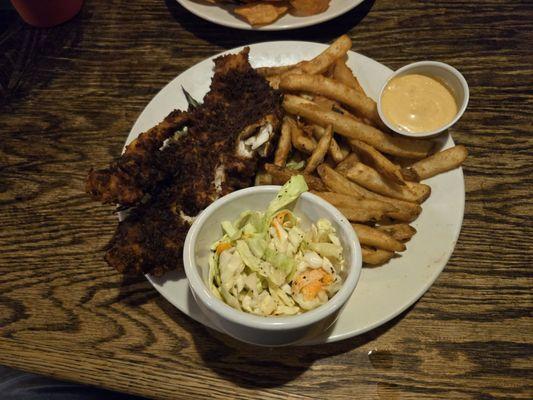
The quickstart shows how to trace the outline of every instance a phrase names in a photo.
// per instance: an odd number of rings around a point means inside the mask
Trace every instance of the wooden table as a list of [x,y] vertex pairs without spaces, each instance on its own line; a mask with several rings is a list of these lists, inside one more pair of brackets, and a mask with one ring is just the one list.
[[[532,8],[528,0],[440,1],[368,1],[349,14],[328,24],[294,32],[260,33],[229,30],[198,19],[172,1],[123,1],[88,0],[78,18],[48,31],[28,28],[10,11],[1,12],[0,63],[0,363],[33,372],[156,398],[329,398],[532,398],[532,371],[532,204],[531,76]],[[417,304],[397,318],[370,333],[335,344],[300,348],[264,349],[246,345],[210,331],[173,308],[142,278],[124,278],[102,262],[102,249],[116,228],[114,210],[91,201],[84,193],[84,178],[91,165],[102,166],[120,154],[126,135],[139,113],[163,85],[193,64],[224,49],[258,41],[297,39],[326,42],[346,31],[354,40],[354,49],[395,69],[413,60],[436,59],[455,65],[464,73],[471,87],[470,105],[462,121],[452,132],[457,142],[467,146],[471,154],[464,167],[467,195],[464,225],[453,256],[439,279]]]

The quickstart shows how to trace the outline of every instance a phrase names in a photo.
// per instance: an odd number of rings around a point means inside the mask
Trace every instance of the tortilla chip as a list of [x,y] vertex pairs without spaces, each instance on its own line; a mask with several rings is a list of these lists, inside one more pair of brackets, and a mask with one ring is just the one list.
[[318,14],[326,11],[329,6],[330,0],[289,0],[291,7],[291,14],[298,16],[308,16]]
[[287,12],[289,7],[283,3],[277,2],[255,2],[234,8],[234,13],[246,19],[249,24],[253,26],[270,24]]

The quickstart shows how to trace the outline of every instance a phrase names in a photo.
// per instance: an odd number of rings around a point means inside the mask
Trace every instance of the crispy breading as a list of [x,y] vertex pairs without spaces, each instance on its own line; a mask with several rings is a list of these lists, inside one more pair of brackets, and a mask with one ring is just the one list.
[[96,200],[106,203],[117,203],[128,206],[136,204],[160,182],[166,177],[158,165],[159,150],[165,141],[175,134],[175,132],[186,124],[189,118],[188,114],[178,110],[174,110],[161,122],[149,130],[141,134],[131,143],[127,146],[122,156],[108,167],[100,170],[91,170],[88,175],[86,183],[86,191]]

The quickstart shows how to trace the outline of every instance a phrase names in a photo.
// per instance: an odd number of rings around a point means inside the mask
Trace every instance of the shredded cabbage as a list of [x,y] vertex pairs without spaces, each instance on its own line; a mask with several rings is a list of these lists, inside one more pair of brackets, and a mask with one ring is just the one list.
[[291,178],[281,189],[265,212],[253,211],[244,211],[234,222],[228,221],[222,222],[223,237],[211,245],[211,255],[209,265],[208,286],[216,297],[239,310],[263,316],[275,315],[295,315],[317,307],[327,302],[341,288],[344,266],[343,249],[332,224],[327,219],[320,219],[308,229],[304,229],[300,219],[293,212],[286,208],[308,189],[303,177],[299,175]]
[[305,161],[303,160],[298,161],[292,160],[290,160],[290,161],[286,163],[286,168],[292,169],[295,170],[299,170],[305,167]]

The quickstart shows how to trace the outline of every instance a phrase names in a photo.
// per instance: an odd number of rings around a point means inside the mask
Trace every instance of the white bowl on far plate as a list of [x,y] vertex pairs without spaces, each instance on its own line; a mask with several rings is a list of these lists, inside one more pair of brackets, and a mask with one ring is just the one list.
[[278,192],[281,186],[259,186],[236,191],[214,202],[200,214],[190,228],[184,244],[184,260],[185,272],[193,295],[201,310],[216,328],[242,341],[263,346],[279,346],[291,344],[309,338],[322,332],[334,323],[339,313],[354,291],[361,272],[362,260],[360,245],[354,230],[344,216],[334,207],[319,197],[310,193],[303,193],[291,207],[297,216],[301,217],[304,228],[320,218],[326,218],[332,223],[343,246],[346,264],[342,287],[327,303],[313,310],[295,316],[265,317],[254,315],[234,309],[214,296],[206,284],[208,273],[208,261],[211,245],[222,236],[221,222],[225,220],[234,220],[245,210],[265,210],[270,202]]
[[[469,99],[469,87],[463,75],[455,68],[445,63],[433,61],[421,61],[406,65],[393,73],[383,85],[380,91],[377,104],[378,114],[385,125],[393,131],[399,134],[415,138],[426,138],[435,136],[445,131],[455,124],[462,116],[466,109]],[[419,74],[428,76],[436,79],[444,84],[451,92],[456,102],[458,109],[456,116],[447,124],[433,131],[417,133],[411,133],[400,129],[386,118],[382,109],[381,101],[384,91],[392,79],[409,74]]]

